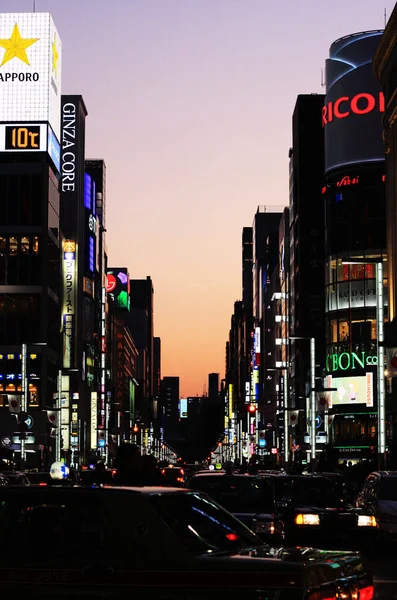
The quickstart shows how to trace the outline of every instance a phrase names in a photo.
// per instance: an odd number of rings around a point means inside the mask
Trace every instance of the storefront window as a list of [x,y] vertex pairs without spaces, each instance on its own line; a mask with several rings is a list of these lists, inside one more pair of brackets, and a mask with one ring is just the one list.
[[9,242],[9,255],[12,256],[16,256],[18,252],[18,239],[15,237],[10,237]]
[[340,342],[344,342],[349,340],[349,326],[347,321],[340,321],[339,324],[339,340]]
[[338,328],[337,321],[338,320],[335,319],[331,320],[331,343],[337,343],[338,341]]

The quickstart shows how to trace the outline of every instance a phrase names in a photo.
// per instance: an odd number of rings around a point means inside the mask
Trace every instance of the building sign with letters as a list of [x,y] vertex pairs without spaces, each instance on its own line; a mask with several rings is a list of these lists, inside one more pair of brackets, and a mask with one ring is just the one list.
[[62,45],[56,28],[50,13],[0,13],[0,122],[40,122],[49,123],[58,140],[60,139],[61,67]]
[[62,321],[63,343],[63,368],[70,368],[74,366],[74,353],[75,323],[77,307],[77,245],[75,240],[63,240],[62,267],[63,296],[62,307]]

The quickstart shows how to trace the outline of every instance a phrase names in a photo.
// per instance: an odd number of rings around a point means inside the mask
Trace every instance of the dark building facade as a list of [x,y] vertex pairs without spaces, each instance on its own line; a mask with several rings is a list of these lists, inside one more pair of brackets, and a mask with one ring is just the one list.
[[[298,96],[296,102],[292,118],[292,146],[289,153],[290,163],[289,242],[289,260],[288,271],[289,275],[288,294],[289,325],[287,339],[283,338],[282,344],[287,344],[289,370],[288,389],[285,395],[288,410],[299,410],[299,421],[294,429],[290,431],[294,439],[291,444],[287,431],[288,445],[305,447],[306,400],[310,366],[310,338],[315,337],[316,364],[323,365],[325,358],[324,335],[324,204],[321,192],[324,180],[324,133],[321,121],[325,95],[309,94]],[[282,248],[284,255],[279,258],[285,263],[285,243]],[[294,341],[294,337],[306,338]],[[318,376],[322,373],[319,368]]]
[[[330,440],[342,459],[373,458],[377,448],[378,370],[376,275],[378,264],[386,264],[385,175],[381,120],[384,109],[384,100],[380,85],[372,71],[372,59],[383,31],[372,31],[345,36],[332,44],[326,64],[326,95],[322,116],[325,144],[325,184],[324,193],[326,213],[326,265],[325,296],[326,326],[325,387],[336,389],[327,395],[328,412],[331,417]],[[386,313],[386,293],[381,289],[383,295]]]
[[164,433],[164,441],[172,445],[176,440],[180,439],[179,418],[179,377],[173,377],[164,377],[161,381],[161,404],[163,413]]

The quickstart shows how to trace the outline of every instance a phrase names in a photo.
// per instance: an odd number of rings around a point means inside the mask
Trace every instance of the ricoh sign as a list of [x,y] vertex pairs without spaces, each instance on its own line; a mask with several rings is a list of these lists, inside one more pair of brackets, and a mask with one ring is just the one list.
[[384,160],[384,147],[382,137],[382,114],[385,109],[384,97],[379,83],[372,72],[372,58],[383,31],[373,31],[345,36],[331,45],[330,56],[326,61],[326,96],[321,118],[324,131],[325,153],[325,172],[344,166],[374,162]]
[[42,122],[49,123],[58,141],[60,137],[61,62],[62,48],[60,39],[50,13],[2,13],[0,17],[0,122]]

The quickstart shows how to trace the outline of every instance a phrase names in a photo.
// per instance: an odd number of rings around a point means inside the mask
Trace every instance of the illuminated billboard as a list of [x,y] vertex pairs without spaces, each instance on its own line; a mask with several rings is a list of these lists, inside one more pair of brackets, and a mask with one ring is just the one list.
[[332,388],[337,388],[337,391],[328,392],[328,404],[329,408],[339,405],[347,405],[351,406],[359,404],[364,404],[368,407],[373,407],[373,373],[368,371],[365,375],[348,377],[337,377],[327,376],[327,387]]
[[60,138],[61,63],[62,45],[59,36],[50,13],[38,13],[0,13],[0,122],[48,122],[52,128],[58,141]]
[[61,325],[63,337],[63,368],[70,368],[74,366],[75,337],[76,331],[77,293],[77,245],[75,240],[64,239],[62,243],[62,319]]
[[383,31],[372,31],[345,36],[332,44],[330,48],[330,56],[326,61],[326,96],[322,114],[322,124],[324,128],[325,150],[325,172],[343,166],[384,160],[384,150],[381,118],[384,111],[384,99],[380,84],[372,71],[372,59]]
[[181,398],[179,402],[179,412],[180,418],[187,418],[188,416],[188,403],[187,398]]
[[0,124],[0,152],[47,152],[52,160],[57,171],[60,172],[60,145],[52,129],[48,124],[40,123],[8,123],[6,124]]
[[124,268],[111,268],[107,270],[107,284],[106,288],[107,292],[115,302],[117,308],[130,311],[130,279],[128,269]]

